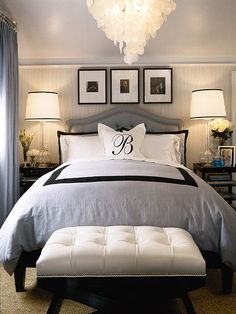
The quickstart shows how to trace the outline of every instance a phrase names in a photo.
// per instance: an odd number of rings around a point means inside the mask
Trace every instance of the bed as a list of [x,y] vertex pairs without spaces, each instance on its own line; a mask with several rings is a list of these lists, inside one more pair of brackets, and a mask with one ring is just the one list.
[[[2,227],[0,233],[0,258],[4,267],[9,274],[14,273],[17,291],[22,291],[26,267],[34,267],[41,250],[52,232],[60,228],[81,225],[154,225],[162,227],[178,227],[183,228],[190,232],[205,257],[208,267],[221,267],[224,291],[231,292],[232,273],[236,268],[236,214],[231,207],[208,185],[190,170],[185,167],[186,161],[186,145],[187,131],[182,130],[183,124],[180,119],[168,119],[160,117],[136,107],[123,106],[114,108],[94,116],[82,119],[74,119],[67,121],[66,128],[67,134],[59,131],[60,155],[62,163],[58,168],[43,176],[20,198]],[[106,141],[115,129],[120,131],[116,133],[118,144],[115,149],[122,153],[135,153],[133,158],[102,157],[98,158],[94,151],[97,144],[93,145],[93,149],[89,151],[89,157],[85,153],[80,160],[71,158],[66,162],[67,153],[72,156],[85,151],[80,147],[86,147],[89,138],[93,144],[97,137],[96,131],[99,127],[104,140],[103,144],[105,151],[110,149]],[[163,150],[154,150],[158,156],[154,159],[137,156],[135,138],[138,142],[142,136],[149,139],[147,149],[152,150],[154,141],[162,139],[174,141],[172,147],[178,146],[178,154],[175,161],[165,161],[174,150],[168,151],[166,158]],[[62,137],[70,136],[70,143],[79,138],[80,148],[73,144],[71,151],[67,152]],[[119,139],[124,138],[123,134],[127,135],[124,142]],[[131,146],[130,136],[135,139]]]

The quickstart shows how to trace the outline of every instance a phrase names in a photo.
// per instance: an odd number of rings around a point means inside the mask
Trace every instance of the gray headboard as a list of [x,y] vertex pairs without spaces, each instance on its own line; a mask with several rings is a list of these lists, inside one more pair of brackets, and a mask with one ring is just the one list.
[[123,127],[129,129],[135,126],[140,123],[144,123],[146,127],[147,132],[156,132],[177,131],[182,129],[183,125],[183,121],[179,119],[171,119],[158,116],[152,113],[146,111],[136,106],[129,106],[123,105],[86,118],[76,119],[71,119],[66,122],[66,132],[80,133],[97,132],[97,126],[98,122],[103,123],[115,129],[118,129]]

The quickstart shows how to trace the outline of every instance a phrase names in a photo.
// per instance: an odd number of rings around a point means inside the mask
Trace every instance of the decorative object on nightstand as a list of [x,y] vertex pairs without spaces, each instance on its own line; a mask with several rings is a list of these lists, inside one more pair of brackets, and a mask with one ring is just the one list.
[[44,139],[44,121],[59,121],[60,119],[59,107],[58,98],[58,93],[54,92],[46,91],[36,91],[34,92],[29,92],[27,97],[26,118],[24,118],[28,121],[40,121],[41,131],[41,149],[39,155],[40,156],[39,167],[47,167],[49,160],[49,156],[48,149],[45,144]]
[[232,136],[234,124],[233,126],[232,122],[226,119],[215,119],[209,122],[209,128],[210,128],[212,133],[211,136],[212,136],[219,139],[219,145],[222,146],[224,145],[226,140]]
[[221,156],[220,153],[219,149],[218,151],[217,149],[216,153],[213,158],[212,166],[215,167],[223,167],[224,165],[224,161]]
[[27,134],[25,130],[25,129],[21,130],[20,129],[19,136],[19,140],[22,146],[23,151],[24,167],[28,166],[27,165],[27,153],[29,150],[31,143],[33,139],[33,134]]
[[39,153],[39,150],[35,149],[31,149],[33,150],[29,150],[27,153],[27,156],[31,157],[30,158],[30,167],[37,167],[37,164],[35,159],[37,155],[38,157]]
[[209,141],[209,121],[214,118],[218,118],[227,116],[226,115],[223,92],[221,89],[201,89],[197,90],[193,90],[192,93],[191,106],[190,115],[190,119],[203,119],[207,120],[206,129],[206,139],[207,137],[206,145],[206,149],[204,153],[200,158],[201,163],[207,165],[211,165],[213,159],[213,155],[210,148]]
[[220,154],[220,155],[224,162],[224,166],[235,166],[235,146],[218,146],[218,150]]

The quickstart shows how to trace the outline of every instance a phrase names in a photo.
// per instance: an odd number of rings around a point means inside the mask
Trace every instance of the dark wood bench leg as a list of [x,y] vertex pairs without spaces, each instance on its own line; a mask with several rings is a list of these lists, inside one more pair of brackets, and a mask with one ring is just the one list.
[[63,298],[59,297],[61,296],[55,295],[54,295],[47,311],[47,314],[57,314],[61,311],[60,310],[63,300]]
[[183,302],[188,314],[196,314],[195,310],[194,309],[193,305],[187,293],[182,297]]
[[36,262],[40,256],[41,250],[35,250],[37,251],[27,252],[22,252],[22,253],[16,267],[14,272],[15,286],[16,292],[20,292],[25,291],[25,281],[26,267],[34,267],[36,266]]
[[16,292],[21,292],[25,291],[25,281],[26,267],[25,267],[21,265],[17,265],[15,270],[14,273],[15,286]]
[[223,263],[221,267],[221,271],[222,287],[223,293],[228,294],[232,293],[233,277],[233,270],[231,268],[224,264]]

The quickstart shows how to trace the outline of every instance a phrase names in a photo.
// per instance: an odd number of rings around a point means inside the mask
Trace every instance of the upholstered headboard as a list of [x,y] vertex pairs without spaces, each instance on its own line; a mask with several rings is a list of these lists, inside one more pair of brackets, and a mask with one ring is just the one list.
[[111,109],[95,115],[86,118],[76,119],[71,119],[66,122],[66,132],[80,133],[97,132],[97,126],[98,122],[103,123],[115,129],[125,128],[129,129],[135,126],[140,123],[144,123],[146,127],[147,132],[158,132],[177,131],[183,128],[183,121],[179,119],[171,119],[158,116],[152,113],[146,111],[136,106],[130,106],[122,105],[124,106],[116,107]]

